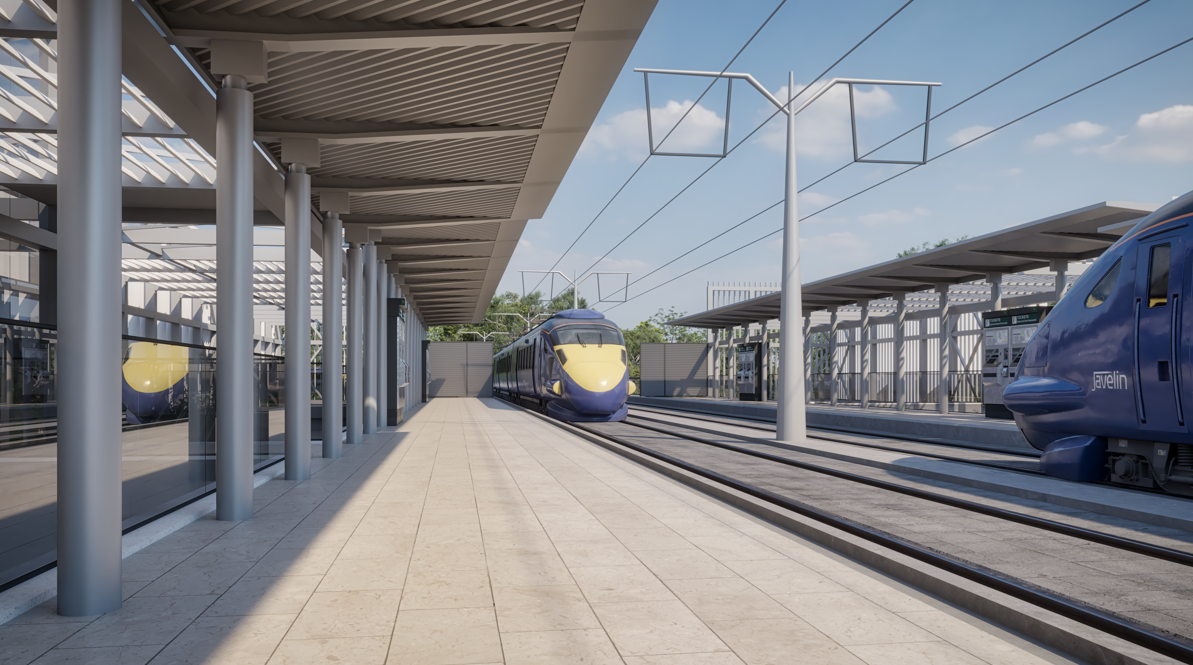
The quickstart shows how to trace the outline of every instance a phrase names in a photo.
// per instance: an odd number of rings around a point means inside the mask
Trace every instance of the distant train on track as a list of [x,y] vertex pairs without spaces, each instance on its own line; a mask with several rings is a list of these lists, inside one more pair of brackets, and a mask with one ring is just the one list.
[[186,418],[188,410],[188,385],[187,376],[190,369],[189,349],[185,347],[147,342],[130,342],[122,368],[122,399],[126,409],[126,418],[129,424],[138,425]]
[[494,355],[493,388],[496,395],[510,401],[535,408],[558,420],[577,422],[625,421],[627,413],[627,396],[637,388],[629,378],[624,338],[620,329],[597,311],[574,308],[558,313]]
[[1003,398],[1028,442],[1044,451],[1040,468],[1051,475],[1082,481],[1108,481],[1129,486],[1161,489],[1174,494],[1193,497],[1193,312],[1187,301],[1193,292],[1193,196],[1193,191],[1157,209],[1107,250],[1072,287],[1039,328],[1021,357],[1017,380],[1006,387]]

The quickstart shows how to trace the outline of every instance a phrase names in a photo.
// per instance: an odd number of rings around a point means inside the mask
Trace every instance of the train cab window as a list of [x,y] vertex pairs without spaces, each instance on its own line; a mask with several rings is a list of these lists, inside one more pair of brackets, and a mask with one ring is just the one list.
[[1097,307],[1104,303],[1109,297],[1113,290],[1119,276],[1121,264],[1121,259],[1119,259],[1094,287],[1086,299],[1085,304],[1087,308],[1092,308]]
[[1171,245],[1166,243],[1151,247],[1148,289],[1148,308],[1157,307],[1166,305],[1168,300],[1168,291]]
[[605,344],[624,345],[624,341],[619,330],[610,326],[587,324],[576,324],[557,327],[550,332],[553,344],[557,346],[561,345],[578,344],[585,347],[591,344],[601,347]]

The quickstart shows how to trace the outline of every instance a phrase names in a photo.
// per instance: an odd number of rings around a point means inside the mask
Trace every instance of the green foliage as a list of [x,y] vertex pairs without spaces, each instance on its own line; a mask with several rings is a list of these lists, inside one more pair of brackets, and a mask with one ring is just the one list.
[[703,329],[696,329],[670,325],[665,322],[685,316],[685,312],[678,312],[672,307],[667,311],[660,309],[653,315],[633,328],[623,328],[630,368],[630,377],[635,378],[640,376],[641,343],[684,342],[693,342],[698,343],[707,341],[707,332]]
[[[493,342],[495,353],[547,318],[550,313],[572,308],[572,293],[570,289],[552,299],[547,308],[542,307],[543,294],[537,291],[522,297],[511,291],[495,295],[488,306],[484,319],[481,323],[430,327],[427,332],[427,338],[432,341],[483,341],[486,336]],[[579,300],[580,308],[588,308],[588,303],[582,296]]]
[[[510,291],[494,296],[486,312],[483,323],[430,327],[427,332],[427,338],[432,341],[480,341],[486,334],[493,341],[495,353],[524,334],[532,327],[545,320],[552,313],[572,308],[572,293],[570,289],[552,299],[546,309],[542,305],[543,294],[536,292],[523,296]],[[685,312],[678,312],[672,307],[665,311],[661,308],[653,315],[633,328],[623,328],[627,349],[631,377],[638,378],[641,343],[668,342],[674,343],[685,342],[703,343],[707,339],[705,330],[669,325],[665,322],[685,316]],[[589,308],[586,299],[580,297],[579,304],[581,309]],[[505,316],[514,313],[521,316]]]
[[968,238],[968,235],[963,235],[951,241],[947,238],[943,238],[935,243],[925,242],[919,246],[913,246],[897,253],[897,258],[902,258],[920,253],[932,249],[943,247],[953,242],[959,242]]

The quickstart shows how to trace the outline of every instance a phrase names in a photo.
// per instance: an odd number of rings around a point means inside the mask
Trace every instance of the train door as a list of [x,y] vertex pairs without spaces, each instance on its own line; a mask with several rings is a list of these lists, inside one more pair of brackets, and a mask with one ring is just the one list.
[[1137,258],[1135,312],[1135,376],[1137,404],[1141,429],[1160,432],[1185,431],[1179,368],[1180,311],[1183,305],[1183,265],[1182,238],[1170,236],[1141,242]]

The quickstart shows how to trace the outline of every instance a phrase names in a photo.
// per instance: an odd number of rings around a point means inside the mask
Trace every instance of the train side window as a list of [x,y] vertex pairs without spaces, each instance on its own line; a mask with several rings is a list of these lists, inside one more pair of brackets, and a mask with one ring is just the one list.
[[1121,257],[1095,286],[1087,297],[1085,304],[1087,308],[1092,308],[1097,307],[1104,303],[1109,297],[1113,290],[1119,276],[1121,264]]
[[1167,305],[1171,246],[1167,244],[1152,246],[1150,253],[1151,258],[1149,272],[1148,295],[1148,308]]

